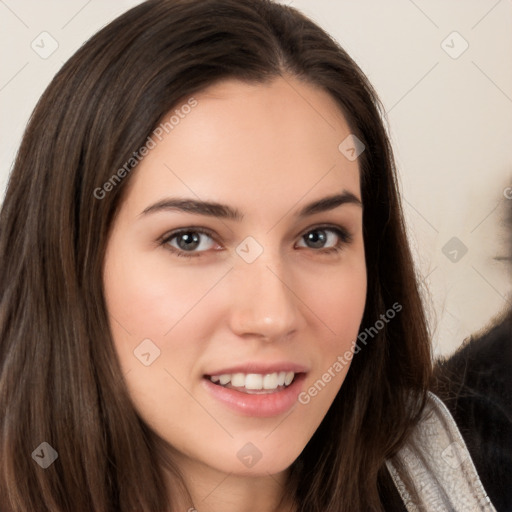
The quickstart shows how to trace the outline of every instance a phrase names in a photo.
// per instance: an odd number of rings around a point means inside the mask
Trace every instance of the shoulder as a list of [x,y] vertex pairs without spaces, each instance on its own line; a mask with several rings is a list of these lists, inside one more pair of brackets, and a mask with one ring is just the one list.
[[484,487],[498,510],[512,510],[512,316],[510,312],[505,318],[485,333],[473,338],[451,357],[437,362],[433,389],[443,401],[453,417],[468,448]]
[[387,461],[387,467],[408,510],[419,510],[464,512],[468,510],[484,512],[496,512],[481,482],[465,443],[449,411],[440,399],[430,392],[420,420],[403,446],[393,458]]

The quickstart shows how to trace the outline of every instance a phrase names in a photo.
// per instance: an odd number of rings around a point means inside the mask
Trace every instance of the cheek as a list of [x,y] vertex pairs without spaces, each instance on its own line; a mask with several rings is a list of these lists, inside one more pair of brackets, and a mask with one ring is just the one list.
[[171,260],[166,258],[165,249],[158,249],[152,254],[126,252],[127,256],[122,258],[115,258],[114,252],[111,259],[107,258],[105,266],[105,292],[108,310],[116,321],[112,323],[114,329],[122,328],[137,338],[161,338],[165,336],[191,312],[223,274],[225,269],[206,270],[196,267],[193,273],[184,271],[178,266],[171,264]]
[[332,355],[332,351],[339,351],[349,344],[356,338],[362,318],[366,302],[367,282],[366,269],[364,259],[364,252],[360,254],[334,268],[329,268],[322,272],[318,272],[308,277],[304,284],[302,295],[305,299],[305,302],[318,317],[317,323],[321,323],[324,327],[325,336],[321,337],[325,344],[321,352]]
[[315,338],[315,369],[309,377],[305,392],[303,405],[313,401],[312,408],[327,409],[342,385],[351,363],[355,344],[364,312],[366,302],[367,280],[364,254],[361,250],[354,258],[333,269],[317,275],[315,280],[308,280],[308,304],[318,317],[316,324],[318,328]]
[[[126,384],[135,407],[146,421],[157,430],[165,425],[167,437],[173,438],[175,432],[179,432],[184,411],[189,411],[194,404],[185,388],[190,388],[190,376],[203,349],[204,332],[197,316],[199,311],[203,322],[208,323],[208,317],[202,307],[202,300],[223,272],[218,269],[207,273],[198,269],[193,274],[170,264],[164,253],[157,251],[156,259],[152,254],[124,251],[113,242],[111,251],[105,260],[104,281],[106,300],[113,340],[122,370],[126,377]],[[205,411],[195,411],[198,416]]]
[[[200,333],[190,328],[188,321],[214,281],[215,276],[204,276],[192,280],[190,275],[168,264],[166,258],[158,258],[130,251],[112,251],[105,261],[104,281],[106,302],[113,340],[122,370],[128,377],[127,382],[134,402],[151,417],[150,412],[161,410],[161,403],[171,404],[170,398],[178,396],[181,390],[171,376],[175,377],[181,382],[187,382],[187,373],[193,366],[203,348],[202,343],[191,337],[201,338]],[[184,324],[189,326],[188,332],[181,331]]]

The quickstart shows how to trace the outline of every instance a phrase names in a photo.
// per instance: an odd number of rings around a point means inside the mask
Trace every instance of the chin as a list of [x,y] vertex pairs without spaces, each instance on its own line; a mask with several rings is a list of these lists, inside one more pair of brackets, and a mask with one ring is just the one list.
[[[262,477],[267,477],[270,475],[276,475],[290,468],[301,452],[304,446],[292,446],[284,440],[279,440],[278,446],[273,443],[269,443],[268,439],[266,444],[262,442],[236,442],[234,448],[214,454],[205,461],[212,468],[223,473],[241,476]],[[234,456],[230,457],[225,456],[230,452],[234,452]]]

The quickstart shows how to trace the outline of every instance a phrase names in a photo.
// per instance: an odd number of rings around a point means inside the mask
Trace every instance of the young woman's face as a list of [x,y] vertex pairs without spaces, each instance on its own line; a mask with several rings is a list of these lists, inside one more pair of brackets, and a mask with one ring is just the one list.
[[195,96],[194,108],[176,108],[180,114],[161,141],[154,135],[155,144],[135,170],[109,239],[104,268],[105,294],[114,342],[133,403],[142,419],[177,450],[180,467],[194,466],[223,473],[261,475],[281,473],[296,459],[325,416],[348,371],[351,351],[362,319],[366,294],[366,273],[362,227],[362,210],[357,158],[347,158],[339,147],[351,131],[332,98],[326,93],[287,76],[261,86],[228,79]]

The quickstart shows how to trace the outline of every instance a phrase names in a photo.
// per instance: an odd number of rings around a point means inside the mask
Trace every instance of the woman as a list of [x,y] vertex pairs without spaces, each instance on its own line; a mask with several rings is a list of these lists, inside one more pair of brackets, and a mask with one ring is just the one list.
[[[294,9],[263,0],[149,0],[121,16],[88,41],[63,67],[42,97],[27,128],[8,187],[0,218],[1,288],[1,491],[5,510],[98,511],[230,510],[247,511],[460,510],[460,492],[474,510],[493,510],[469,459],[445,476],[446,448],[462,459],[468,453],[449,415],[426,390],[431,374],[431,354],[426,324],[405,232],[392,156],[377,96],[361,70],[326,33]],[[444,444],[434,460],[425,462],[432,448],[428,436]],[[422,485],[426,478],[441,478],[435,489]]]

